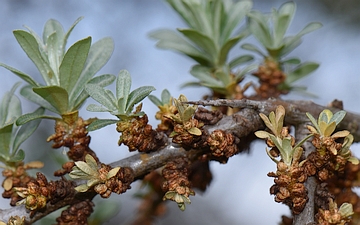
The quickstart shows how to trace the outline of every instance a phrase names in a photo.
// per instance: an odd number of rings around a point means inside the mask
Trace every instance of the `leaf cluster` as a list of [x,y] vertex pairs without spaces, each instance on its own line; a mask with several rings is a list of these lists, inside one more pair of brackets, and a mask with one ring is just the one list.
[[75,165],[69,175],[71,178],[76,179],[87,180],[87,183],[85,184],[80,185],[75,188],[76,191],[81,192],[85,192],[90,188],[96,185],[101,183],[105,183],[105,181],[115,176],[118,172],[120,168],[121,167],[116,167],[112,169],[108,172],[106,176],[103,177],[99,172],[99,167],[97,163],[93,157],[91,155],[87,154],[85,157],[85,162],[83,161],[79,161],[75,162]]
[[[280,105],[276,108],[276,112],[271,112],[268,117],[260,112],[261,119],[263,120],[266,126],[272,133],[265,131],[258,131],[254,133],[258,138],[270,140],[276,147],[280,153],[281,160],[289,167],[295,162],[299,162],[303,150],[300,146],[313,135],[309,135],[300,141],[295,145],[293,142],[293,138],[289,135],[283,135],[282,133],[284,121],[285,113],[284,106]],[[276,158],[271,155],[267,149],[266,149],[268,156],[276,163],[280,162]]]
[[[95,83],[101,86],[105,86],[111,84],[115,79],[114,75],[106,74],[93,78],[93,77],[106,63],[109,59],[113,51],[114,45],[112,39],[108,38],[104,38],[91,45],[91,37],[84,38],[76,42],[66,50],[66,44],[71,33],[74,28],[82,18],[78,18],[66,33],[62,26],[58,21],[51,19],[46,23],[43,31],[42,38],[30,28],[26,26],[27,30],[15,30],[13,33],[20,46],[36,66],[44,80],[45,84],[43,85],[34,80],[31,76],[14,68],[2,63],[0,65],[9,70],[29,84],[21,89],[20,93],[29,100],[59,115],[63,115],[78,110],[89,96],[84,90],[86,83]],[[41,117],[56,119],[48,116]],[[33,117],[27,117],[27,119],[34,119]],[[28,122],[29,120],[23,121]]]
[[301,63],[300,59],[295,57],[291,58],[285,58],[287,55],[300,45],[302,41],[301,38],[305,35],[322,27],[322,24],[318,22],[312,22],[308,24],[299,32],[295,35],[289,36],[285,36],[286,33],[292,21],[296,11],[296,6],[294,2],[285,2],[278,10],[273,8],[270,14],[265,14],[256,10],[252,10],[248,15],[248,27],[254,37],[260,42],[261,46],[265,48],[266,54],[255,45],[251,44],[242,44],[242,48],[259,54],[265,58],[273,60],[279,63],[282,70],[286,72],[287,76],[285,82],[281,85],[280,89],[285,90],[289,90],[293,88],[292,83],[308,75],[319,67],[319,64],[314,62],[307,62]]
[[129,72],[125,70],[121,70],[118,75],[116,81],[116,95],[109,90],[104,89],[104,88],[97,84],[87,84],[85,88],[88,94],[96,101],[102,105],[91,104],[87,106],[87,111],[98,112],[109,112],[118,118],[118,120],[100,119],[93,122],[89,125],[88,130],[94,130],[99,129],[105,126],[116,123],[120,120],[125,121],[132,119],[130,118],[141,116],[145,114],[141,110],[141,104],[134,113],[133,111],[135,105],[139,103],[151,93],[155,88],[151,86],[143,86],[131,91],[131,77]]
[[189,28],[180,28],[176,31],[165,29],[152,32],[150,36],[158,41],[156,45],[160,48],[173,50],[189,57],[198,63],[191,69],[190,73],[195,77],[199,79],[199,82],[188,82],[182,86],[206,86],[217,92],[223,94],[227,94],[234,84],[236,84],[243,78],[244,74],[252,69],[252,67],[248,67],[242,71],[231,75],[231,69],[248,62],[254,58],[249,55],[245,55],[237,56],[229,62],[227,62],[230,50],[239,42],[250,34],[246,29],[236,33],[235,30],[243,20],[252,6],[252,1],[244,1],[234,2],[231,0],[216,0],[212,1],[206,0],[167,0],[171,7],[178,13],[188,26]]

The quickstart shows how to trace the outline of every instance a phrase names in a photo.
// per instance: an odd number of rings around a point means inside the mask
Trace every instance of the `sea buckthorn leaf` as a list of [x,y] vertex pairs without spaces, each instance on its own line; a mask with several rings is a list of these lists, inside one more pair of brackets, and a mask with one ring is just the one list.
[[288,73],[286,80],[287,83],[292,83],[306,76],[316,70],[319,66],[319,64],[318,63],[310,62],[305,62],[307,63],[303,63],[297,66],[295,69]]
[[129,94],[126,105],[126,113],[131,113],[135,104],[139,103],[141,101],[146,97],[153,91],[156,89],[152,86],[143,86],[134,90]]
[[108,172],[106,179],[109,179],[115,176],[117,176],[115,175],[119,172],[120,168],[121,167],[116,167],[112,169]]
[[12,155],[11,155],[9,159],[7,159],[7,162],[19,162],[24,160],[25,156],[25,152],[21,149],[20,149],[17,151]]
[[116,96],[118,100],[118,108],[120,112],[125,112],[126,110],[126,106],[128,101],[128,97],[131,89],[131,78],[130,73],[126,70],[121,70],[118,75],[116,83]]
[[77,161],[76,163],[75,161],[75,165],[84,173],[84,176],[95,177],[99,176],[98,175],[98,171],[91,167],[85,162],[81,161]]
[[242,55],[240,56],[239,56],[235,58],[230,61],[229,66],[230,68],[234,68],[235,67],[249,62],[253,60],[254,58],[253,56],[249,55]]
[[95,159],[89,154],[88,153],[85,157],[85,160],[86,162],[92,169],[97,171],[98,167],[98,165]]
[[76,82],[79,78],[85,64],[89,51],[91,44],[91,36],[86,38],[78,41],[69,48],[65,54],[63,59],[59,68],[60,86],[65,89],[69,93],[71,93],[74,86]]
[[150,37],[158,40],[156,46],[163,49],[167,49],[174,50],[186,55],[194,60],[200,64],[206,64],[204,65],[210,64],[212,60],[210,57],[199,50],[176,32],[171,30],[167,30],[163,29],[165,30],[158,30],[153,32],[149,35]]
[[48,62],[54,73],[56,77],[59,77],[59,68],[58,70],[61,61],[60,61],[61,59],[59,55],[58,54],[58,40],[59,36],[58,38],[56,31],[49,36],[47,40],[46,45],[47,54]]
[[105,119],[98,119],[94,121],[87,127],[88,132],[89,131],[92,131],[97,130],[109,125],[114,124],[118,122],[119,122],[119,120]]
[[[87,82],[89,84],[96,84],[100,86],[100,87],[104,87],[110,85],[116,78],[116,76],[111,74],[104,74],[102,75],[101,75],[94,77]],[[69,99],[75,102],[71,102],[72,109],[76,109],[80,108],[85,101],[89,96],[89,95],[83,87],[81,87],[82,89],[81,93],[77,97],[75,100],[74,97],[71,99]],[[74,89],[72,90],[74,90],[78,87],[74,87]]]
[[117,106],[111,99],[111,98],[103,87],[98,86],[100,85],[94,84],[87,84],[85,87],[85,89],[90,96],[95,100],[101,104],[105,107],[110,111],[116,111],[117,107]]
[[[40,124],[41,120],[35,120],[21,126],[17,133],[13,143],[13,151],[17,151],[17,150],[24,141],[30,137]],[[45,111],[43,107],[42,109],[41,107],[39,108],[33,112],[33,115],[43,115],[44,111]]]
[[13,123],[17,117],[19,117],[22,113],[21,105],[20,101],[17,96],[14,95],[14,93],[19,85],[20,85],[20,82],[17,82],[12,88],[9,92],[6,92],[1,101],[0,114],[0,127],[4,126],[5,125]]
[[170,93],[167,89],[164,89],[161,94],[161,100],[163,104],[171,104],[171,101],[172,97]]
[[24,73],[12,67],[2,63],[0,63],[0,67],[1,66],[10,71],[26,82],[33,86],[39,86],[41,85],[37,83],[31,76]]
[[[56,33],[57,39],[58,39],[55,46],[57,51],[61,50],[59,48],[61,47],[64,36],[64,31],[62,26],[58,21],[53,19],[49,19],[45,24],[43,32],[43,42],[47,44],[49,40],[50,36]],[[58,56],[62,55],[62,52],[57,52],[56,55],[58,55]]]
[[13,131],[13,124],[9,124],[5,126],[0,128],[0,150],[1,154],[5,156],[9,156],[10,150],[10,146],[12,133]]
[[13,33],[18,42],[22,48],[28,56],[34,63],[40,72],[43,77],[43,78],[48,85],[58,85],[58,83],[54,73],[51,67],[50,66],[42,56],[39,49],[39,46],[36,40],[30,33],[23,30],[15,30]]
[[346,111],[341,110],[341,111],[336,112],[331,118],[329,122],[329,123],[334,122],[335,122],[337,126],[343,119],[346,115]]
[[37,87],[33,88],[34,92],[39,95],[51,104],[60,114],[65,114],[68,110],[68,93],[64,88],[57,86],[46,86],[42,87]]
[[158,105],[158,107],[163,105],[164,103],[159,99],[155,96],[153,95],[149,95],[148,97],[152,103],[153,102],[157,107]]
[[221,65],[225,64],[227,60],[228,56],[229,53],[232,48],[241,40],[245,37],[249,35],[245,33],[244,34],[234,37],[230,39],[221,47],[220,52],[218,55],[218,64]]
[[296,7],[294,2],[288,2],[286,3],[285,3],[280,7],[278,11],[274,9],[273,11],[273,15],[274,33],[273,32],[274,37],[274,41],[273,45],[276,46],[280,46],[284,36],[292,20],[295,13]]
[[69,29],[65,34],[63,40],[63,42],[61,46],[62,48],[62,52],[65,52],[65,48],[67,43],[67,41],[72,31],[75,27],[83,18],[83,16],[80,17],[73,23]]
[[[93,44],[90,48],[86,62],[82,71],[70,95],[70,102],[76,102],[76,105],[78,105],[78,101],[74,100],[80,95],[80,92],[84,93],[88,96],[86,92],[84,92],[85,85],[95,78],[93,76],[107,63],[111,56],[113,52],[114,47],[114,43],[112,39],[108,37],[101,39]],[[106,86],[112,83],[111,82],[104,85],[98,84],[101,86]],[[112,76],[115,80],[115,76],[111,75],[107,76]],[[103,79],[105,78],[101,78],[101,80]]]
[[55,113],[60,114],[58,110],[47,101],[43,98],[34,92],[32,88],[33,88],[32,86],[28,85],[21,88],[20,93],[23,97],[33,102],[46,109]]
[[44,115],[40,115],[36,113],[28,113],[21,116],[16,120],[16,124],[19,126],[20,125],[22,125],[34,120],[43,119],[59,120],[62,118],[52,116]]
[[81,185],[80,185],[76,187],[75,188],[76,191],[80,192],[84,192],[88,191],[89,187],[88,188],[87,184],[83,184]]

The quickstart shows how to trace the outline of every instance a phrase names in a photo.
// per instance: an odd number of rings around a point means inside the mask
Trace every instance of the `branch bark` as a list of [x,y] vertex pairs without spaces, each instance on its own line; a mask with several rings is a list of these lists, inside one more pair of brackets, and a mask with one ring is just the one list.
[[[286,111],[285,124],[297,126],[309,121],[304,112],[308,112],[316,117],[324,109],[329,107],[321,106],[309,101],[284,101],[276,99],[271,99],[264,101],[242,100],[224,100],[202,101],[193,101],[188,103],[200,105],[225,106],[240,108],[240,111],[230,116],[224,116],[217,124],[203,127],[210,133],[217,129],[232,133],[239,138],[243,139],[258,130],[264,128],[264,124],[260,118],[259,113],[269,114],[271,111],[275,111],[277,105],[283,105]],[[135,179],[140,179],[145,175],[154,169],[162,167],[167,162],[179,157],[186,156],[190,159],[196,159],[199,155],[203,154],[202,150],[191,150],[187,151],[180,146],[171,142],[169,138],[167,146],[155,152],[149,153],[139,153],[130,157],[111,163],[112,167],[120,166],[121,167],[129,167],[133,169],[135,175]],[[54,211],[72,203],[79,197],[92,199],[93,195],[86,196],[75,192],[74,196],[69,196],[62,201],[53,205],[48,203],[44,211],[37,212],[34,217],[30,218],[29,213],[23,205],[7,209],[0,210],[0,220],[7,222],[11,216],[16,216],[25,217],[26,222],[30,224]],[[356,124],[360,124],[360,116],[352,113],[348,113],[338,128],[349,130],[354,136],[356,142],[360,142],[360,127]],[[329,108],[334,112],[340,109]],[[312,186],[307,188],[312,190]],[[75,185],[80,184],[77,181]],[[305,149],[309,149],[307,146]]]

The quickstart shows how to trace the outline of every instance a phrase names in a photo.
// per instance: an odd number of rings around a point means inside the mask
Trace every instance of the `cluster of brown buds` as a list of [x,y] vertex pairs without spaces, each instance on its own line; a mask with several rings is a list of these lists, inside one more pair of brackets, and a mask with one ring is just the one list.
[[117,131],[122,133],[118,143],[119,145],[123,144],[129,147],[129,151],[133,151],[137,150],[141,152],[148,152],[156,150],[165,145],[164,134],[160,132],[153,130],[151,125],[148,124],[148,118],[146,114],[141,117],[137,116],[128,120],[122,120],[117,123]]
[[[268,176],[276,178],[274,180],[275,184],[270,189],[270,193],[275,195],[275,202],[281,202],[289,206],[294,214],[298,214],[302,212],[308,200],[307,193],[304,183],[307,178],[307,174],[303,165],[305,161],[300,161],[303,150],[301,146],[307,139],[311,137],[310,135],[296,144],[295,142],[295,138],[289,134],[288,128],[284,127],[283,126],[285,111],[284,107],[280,105],[276,108],[276,112],[271,112],[268,119],[263,113],[260,116],[271,133],[264,131],[258,131],[254,134],[259,138],[266,139],[267,146],[272,147],[270,151],[266,150],[269,156],[277,165],[277,169],[276,173],[272,172],[268,173]],[[281,157],[280,161],[275,158]]]
[[348,203],[344,203],[338,208],[336,203],[330,197],[329,202],[329,207],[327,210],[319,209],[318,213],[315,216],[316,219],[318,224],[327,225],[343,225],[348,224],[349,221],[350,223],[350,217],[354,214],[353,210],[352,205]]
[[239,151],[237,145],[239,141],[239,139],[234,136],[234,135],[230,133],[226,133],[225,131],[221,130],[214,130],[207,138],[207,142],[211,152],[212,156],[219,158],[220,161],[224,161],[225,162],[232,156],[238,153]]
[[259,70],[252,74],[259,78],[260,87],[258,87],[256,91],[259,97],[266,99],[270,97],[278,97],[282,94],[287,94],[284,91],[279,89],[279,85],[283,83],[284,82],[286,78],[286,74],[282,71],[279,65],[279,63],[270,58],[266,58],[263,65],[259,66]]
[[83,118],[78,117],[74,120],[67,121],[61,120],[57,120],[55,126],[55,134],[54,134],[47,138],[47,141],[54,141],[53,148],[67,147],[69,150],[67,154],[69,158],[75,161],[83,161],[85,156],[85,155],[89,154],[93,156],[93,157],[97,159],[96,155],[89,147],[90,139],[91,139],[86,128],[93,120],[92,119],[86,120],[81,119]]
[[87,199],[88,200],[81,201],[74,204],[69,207],[63,211],[62,212],[60,216],[56,219],[57,225],[77,225],[88,224],[88,218],[91,214],[93,211],[94,203],[91,201]]
[[[307,127],[314,137],[312,142],[316,149],[316,151],[311,153],[308,157],[307,165],[311,165],[316,168],[316,174],[316,175],[320,181],[325,181],[331,178],[336,172],[342,173],[345,169],[345,165],[349,162],[355,165],[359,163],[358,159],[352,156],[350,149],[350,147],[354,139],[350,132],[346,130],[334,132],[337,126],[345,116],[345,111],[339,111],[334,114],[329,110],[326,109],[320,113],[319,118],[316,122],[315,118],[311,114],[307,113],[307,115],[314,126],[307,126]],[[337,142],[337,138],[343,140],[342,143]],[[315,171],[313,168],[312,171]]]
[[162,186],[163,191],[166,192],[162,200],[171,200],[176,202],[181,210],[185,210],[185,203],[190,204],[191,202],[189,198],[190,195],[195,195],[195,192],[191,188],[191,184],[188,178],[190,162],[187,158],[178,158],[173,161],[167,163],[163,169],[162,174],[165,180]]
[[75,190],[79,192],[85,192],[93,187],[94,191],[101,195],[104,198],[108,198],[112,192],[119,194],[124,192],[131,187],[130,186],[134,179],[133,173],[131,169],[126,167],[122,168],[118,167],[112,168],[110,166],[103,164],[99,165],[91,155],[86,155],[85,161],[77,161],[69,174],[71,178],[75,179],[79,179],[86,180],[87,182],[76,187]]
[[23,188],[27,187],[28,183],[36,180],[32,177],[28,175],[26,171],[29,169],[38,169],[43,167],[43,163],[38,161],[34,161],[26,164],[22,162],[18,163],[14,167],[3,169],[2,174],[5,178],[2,184],[4,191],[2,195],[5,198],[11,198],[10,204],[11,206],[15,206],[18,201],[22,199],[13,188],[16,187]]
[[65,199],[65,197],[70,195],[74,193],[73,185],[71,181],[64,180],[52,181],[48,182],[48,181],[44,174],[38,172],[36,180],[28,182],[26,189],[25,187],[14,187],[14,189],[19,196],[23,198],[23,199],[16,203],[17,205],[21,204],[25,204],[25,207],[32,211],[35,211],[44,208],[48,202],[54,204],[59,201]]

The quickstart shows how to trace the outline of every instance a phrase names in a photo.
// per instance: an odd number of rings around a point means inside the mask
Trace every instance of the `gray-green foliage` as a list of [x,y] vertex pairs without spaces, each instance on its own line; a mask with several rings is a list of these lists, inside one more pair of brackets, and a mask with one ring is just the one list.
[[252,1],[244,1],[234,2],[231,0],[216,0],[212,1],[206,0],[166,0],[171,6],[182,18],[190,28],[180,28],[176,31],[165,29],[154,31],[149,35],[158,41],[156,45],[160,48],[173,50],[189,57],[198,63],[189,72],[200,81],[186,83],[184,86],[206,86],[217,92],[224,94],[228,94],[229,90],[232,85],[236,84],[242,79],[246,72],[248,72],[254,67],[248,67],[231,75],[231,69],[248,62],[254,58],[249,55],[239,55],[228,62],[228,57],[230,50],[234,48],[236,44],[244,38],[250,33],[246,30],[239,32],[235,31],[248,13],[252,6]]
[[128,120],[130,118],[144,115],[144,112],[140,111],[142,106],[140,104],[140,110],[133,111],[135,105],[139,103],[151,93],[155,88],[151,86],[143,86],[131,91],[131,77],[129,72],[125,70],[121,70],[118,75],[116,82],[116,92],[115,94],[109,90],[105,89],[97,84],[87,84],[85,89],[91,97],[102,105],[91,104],[87,106],[87,111],[98,112],[109,112],[113,115],[117,117],[119,120],[100,119],[93,122],[88,128],[88,130],[94,130],[99,129],[103,127],[117,122],[120,120]]
[[[40,120],[33,121],[26,124],[20,127],[16,126],[16,120],[21,116],[22,112],[21,104],[19,99],[14,93],[16,89],[21,83],[16,83],[12,89],[4,95],[1,102],[0,109],[0,161],[6,165],[12,163],[22,161],[25,156],[24,150],[20,149],[20,145],[35,131],[39,124]],[[45,112],[43,108],[39,108],[32,114],[41,115]]]
[[319,64],[314,62],[307,62],[301,63],[300,59],[295,57],[293,58],[284,58],[292,51],[301,44],[301,38],[305,35],[322,27],[322,24],[318,22],[312,22],[308,24],[299,32],[295,35],[285,36],[295,14],[296,10],[296,6],[294,2],[287,2],[280,6],[278,10],[273,8],[270,14],[265,14],[256,10],[252,10],[248,15],[248,21],[247,25],[252,34],[259,41],[261,45],[266,51],[265,52],[253,44],[243,44],[242,48],[259,54],[265,58],[270,58],[280,63],[283,71],[286,72],[287,76],[284,84],[282,84],[281,89],[291,89],[292,83],[308,75],[319,67]]
[[[22,88],[21,93],[24,97],[49,110],[57,114],[62,115],[78,110],[84,102],[89,96],[84,90],[86,83],[95,83],[101,86],[106,86],[112,83],[115,79],[115,75],[106,74],[95,77],[94,76],[108,61],[113,51],[114,45],[111,38],[104,38],[91,45],[91,37],[84,38],[74,43],[66,50],[66,46],[69,36],[74,28],[82,18],[78,18],[66,33],[62,26],[58,21],[51,19],[46,23],[43,32],[42,38],[27,26],[27,30],[15,30],[13,33],[20,46],[36,66],[43,78],[45,84],[43,85],[34,80],[31,76],[7,65],[2,63],[0,65],[9,70],[27,82],[29,85]],[[48,116],[43,116],[43,118],[53,118]],[[29,120],[21,120],[26,123]]]

